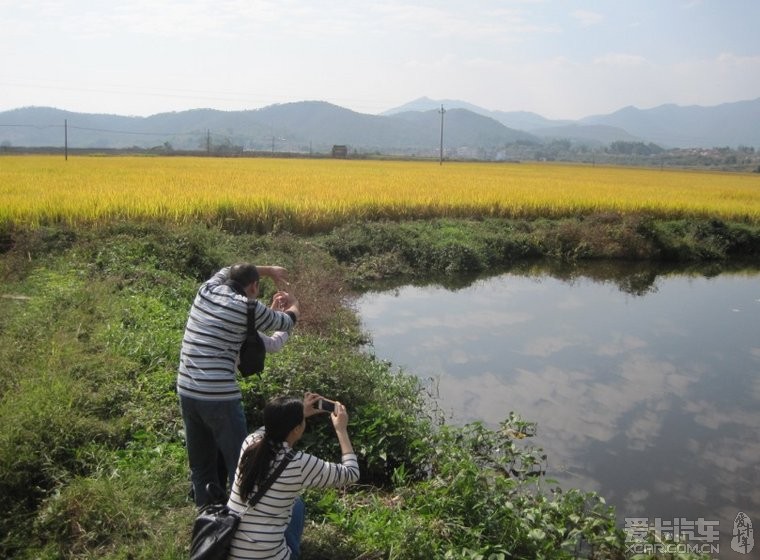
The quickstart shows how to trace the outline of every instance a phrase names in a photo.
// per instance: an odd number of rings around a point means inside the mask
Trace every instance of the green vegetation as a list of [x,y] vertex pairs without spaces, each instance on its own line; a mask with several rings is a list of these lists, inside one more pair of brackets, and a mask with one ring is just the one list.
[[[198,284],[223,265],[240,260],[286,265],[305,314],[287,350],[269,358],[264,376],[243,382],[249,426],[258,426],[263,403],[275,394],[317,390],[349,404],[351,435],[361,459],[362,483],[348,490],[306,494],[310,520],[305,535],[304,558],[494,559],[503,558],[623,558],[623,534],[615,526],[614,512],[597,495],[559,488],[542,473],[546,460],[541,450],[528,444],[534,426],[511,413],[496,430],[480,425],[448,426],[419,381],[360,351],[364,336],[345,300],[350,286],[418,271],[448,273],[491,269],[527,258],[551,257],[560,262],[584,258],[726,259],[736,255],[758,257],[759,227],[718,222],[653,222],[645,218],[598,217],[555,222],[445,221],[351,225],[321,237],[234,234],[200,225],[179,227],[125,223],[81,231],[58,227],[0,232],[0,419],[0,557],[28,558],[184,559],[195,509],[188,498],[189,481],[174,382],[181,337],[188,308]],[[302,445],[325,457],[336,457],[337,449],[329,425],[314,420]]]
[[716,220],[658,220],[642,215],[597,214],[590,216],[551,220],[429,220],[417,222],[348,224],[325,236],[323,244],[336,259],[350,268],[352,281],[356,286],[396,277],[427,277],[433,274],[455,274],[498,269],[537,259],[549,260],[556,264],[606,260],[627,261],[643,261],[660,264],[675,263],[725,263],[741,260],[757,260],[760,256],[760,226]]

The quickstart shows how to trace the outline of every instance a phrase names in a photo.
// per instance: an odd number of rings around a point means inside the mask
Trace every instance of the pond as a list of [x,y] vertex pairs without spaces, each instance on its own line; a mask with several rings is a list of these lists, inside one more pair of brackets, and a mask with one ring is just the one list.
[[730,549],[731,531],[739,511],[760,522],[760,270],[661,271],[644,268],[619,269],[604,265],[579,271],[552,271],[531,268],[484,278],[460,279],[460,286],[409,285],[362,294],[355,305],[371,341],[368,352],[428,381],[454,424],[480,420],[495,428],[512,411],[539,425],[532,442],[548,453],[547,475],[564,486],[599,492],[616,510],[621,527],[637,517],[649,526],[690,528],[702,517],[721,531],[722,551]]

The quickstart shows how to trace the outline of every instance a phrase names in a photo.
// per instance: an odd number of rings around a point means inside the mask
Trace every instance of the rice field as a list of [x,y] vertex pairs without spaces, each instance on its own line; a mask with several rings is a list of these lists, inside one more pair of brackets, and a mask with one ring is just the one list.
[[278,228],[304,233],[323,231],[347,221],[447,217],[554,217],[603,212],[644,213],[659,217],[708,217],[760,223],[760,174],[746,174],[548,164],[446,163],[396,161],[164,157],[70,157],[66,162],[62,156],[4,156],[0,158],[0,225],[30,227],[59,223],[75,225],[94,224],[123,219],[163,221],[181,223],[204,221],[247,230],[266,231]]

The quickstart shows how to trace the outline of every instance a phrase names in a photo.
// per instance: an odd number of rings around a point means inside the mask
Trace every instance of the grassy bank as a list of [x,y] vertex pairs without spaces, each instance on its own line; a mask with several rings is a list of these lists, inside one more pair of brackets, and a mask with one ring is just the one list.
[[[288,266],[294,290],[303,304],[303,320],[286,350],[269,358],[264,376],[242,382],[249,427],[258,426],[263,403],[274,394],[317,390],[349,404],[351,436],[361,457],[362,483],[350,490],[306,494],[309,514],[303,558],[520,558],[623,557],[623,535],[615,527],[614,514],[598,496],[567,489],[561,491],[540,472],[545,458],[527,435],[533,427],[519,416],[510,414],[495,431],[478,424],[461,427],[448,426],[419,382],[358,350],[364,336],[344,299],[355,285],[405,275],[448,274],[497,268],[529,258],[551,258],[558,262],[596,258],[730,261],[738,257],[758,258],[759,227],[706,220],[661,222],[645,218],[599,217],[556,221],[436,221],[347,225],[321,236],[234,234],[204,226],[167,226],[124,222],[89,229],[58,227],[4,230],[0,235],[0,366],[5,374],[0,380],[0,488],[0,556],[25,558],[185,558],[194,508],[187,497],[189,482],[174,383],[183,326],[197,285],[222,266],[240,260]],[[337,458],[338,448],[326,422],[312,422],[303,447],[323,456]]]
[[644,215],[596,214],[588,216],[550,220],[435,220],[394,223],[382,222],[345,225],[322,237],[322,243],[332,256],[349,268],[352,282],[359,286],[367,282],[399,277],[426,277],[432,274],[454,274],[499,269],[532,259],[548,260],[557,263],[578,263],[603,260],[638,261],[661,264],[674,263],[726,263],[741,260],[760,261],[760,225],[730,222],[714,219],[657,219]]

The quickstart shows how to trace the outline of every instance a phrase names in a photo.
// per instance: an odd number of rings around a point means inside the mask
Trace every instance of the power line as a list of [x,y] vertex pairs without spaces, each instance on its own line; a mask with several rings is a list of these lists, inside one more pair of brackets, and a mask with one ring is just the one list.
[[139,135],[162,136],[191,135],[197,135],[199,132],[143,132],[131,131],[115,130],[95,128],[86,127],[70,126],[69,128],[78,130],[113,133]]
[[[130,131],[110,129],[97,128],[68,125],[68,129],[72,129],[86,131],[111,133],[153,136],[161,136],[198,135],[198,132],[150,132]],[[32,128],[39,130],[54,128],[64,128],[64,125],[51,124],[45,125],[19,124],[0,124],[0,127]]]
[[63,128],[63,125],[42,125],[20,124],[0,124],[0,127],[18,127],[33,128],[41,130],[48,128]]

